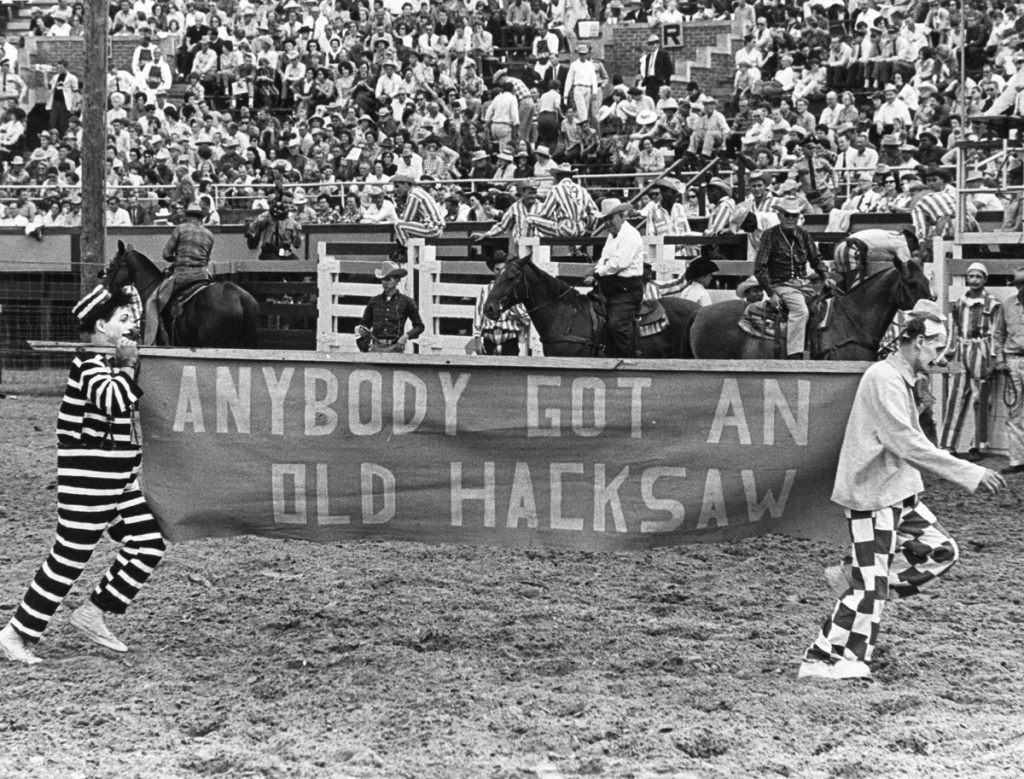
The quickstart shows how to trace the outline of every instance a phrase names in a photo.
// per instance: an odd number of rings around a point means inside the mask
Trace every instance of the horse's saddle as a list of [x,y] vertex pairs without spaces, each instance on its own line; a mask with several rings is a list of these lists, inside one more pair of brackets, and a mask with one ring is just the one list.
[[[211,278],[197,278],[178,283],[174,288],[173,292],[165,292],[163,285],[157,292],[157,311],[159,326],[163,336],[156,341],[173,344],[175,339],[176,325],[184,310],[184,306],[203,290],[216,282]],[[164,296],[170,294],[169,299]]]
[[[641,303],[636,316],[636,321],[641,338],[661,332],[668,326],[668,316],[660,300],[656,298],[652,299],[645,298]],[[593,310],[599,321],[600,327],[604,327],[607,321],[606,299],[597,286],[587,293]]]
[[[746,334],[754,338],[773,341],[784,340],[788,329],[788,321],[784,303],[781,310],[777,311],[766,300],[748,305],[741,315],[738,325]],[[821,299],[816,296],[812,289],[804,289],[804,295],[807,300],[814,327],[820,330],[826,329],[830,316],[834,298],[828,297]],[[810,338],[812,328],[808,328],[808,338]]]
[[196,296],[200,292],[216,282],[211,278],[191,280],[177,289],[175,294],[171,301],[170,312],[172,317],[176,318],[181,315],[184,306]]

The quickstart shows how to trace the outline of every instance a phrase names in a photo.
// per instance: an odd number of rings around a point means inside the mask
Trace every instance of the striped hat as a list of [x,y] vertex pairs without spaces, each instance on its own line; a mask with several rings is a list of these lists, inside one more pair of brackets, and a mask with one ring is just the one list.
[[72,310],[74,314],[82,323],[86,322],[95,311],[106,303],[113,297],[107,288],[101,284],[99,284],[77,303],[75,305]]

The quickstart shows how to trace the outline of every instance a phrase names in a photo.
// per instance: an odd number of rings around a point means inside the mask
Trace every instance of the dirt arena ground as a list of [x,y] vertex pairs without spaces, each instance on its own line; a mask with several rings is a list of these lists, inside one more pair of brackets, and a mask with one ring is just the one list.
[[[956,534],[963,560],[928,596],[894,604],[886,611],[874,683],[797,682],[799,660],[830,605],[820,571],[840,550],[821,544],[770,536],[730,545],[677,548],[641,554],[533,553],[460,547],[357,543],[335,546],[245,538],[176,545],[128,614],[110,622],[132,651],[121,657],[89,643],[68,626],[68,617],[110,561],[113,547],[105,542],[38,648],[45,662],[31,669],[0,660],[0,777],[79,779],[146,777],[377,777],[507,779],[523,777],[1020,777],[1024,771],[1024,665],[1019,631],[1024,620],[1024,575],[1021,571],[1024,479],[995,499],[931,484],[926,500]],[[55,397],[21,396],[0,400],[0,618],[7,619],[48,548],[55,520]]]

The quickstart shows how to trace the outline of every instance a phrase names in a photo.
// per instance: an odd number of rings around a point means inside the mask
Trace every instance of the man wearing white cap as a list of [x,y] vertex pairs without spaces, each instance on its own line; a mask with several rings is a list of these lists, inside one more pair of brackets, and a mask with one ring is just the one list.
[[967,290],[954,304],[950,316],[951,321],[950,338],[938,365],[954,359],[960,362],[962,370],[953,374],[945,409],[939,445],[955,454],[959,450],[968,412],[973,414],[973,437],[967,449],[967,458],[973,461],[980,460],[988,446],[989,380],[994,365],[993,354],[993,333],[1000,302],[985,290],[988,273],[986,266],[978,261],[970,265],[966,276]]
[[798,677],[834,680],[871,677],[871,661],[885,602],[910,597],[955,565],[959,555],[957,545],[918,497],[924,488],[920,473],[923,469],[973,492],[982,487],[994,494],[1007,485],[1004,478],[994,471],[955,458],[933,445],[921,430],[913,390],[917,375],[925,372],[938,356],[946,336],[942,316],[934,302],[921,300],[907,316],[897,351],[867,369],[857,390],[840,453],[832,500],[844,509],[852,542],[847,565],[827,569],[826,577],[838,600],[804,657]]
[[588,276],[584,283],[591,283],[595,280],[606,300],[609,357],[633,358],[638,354],[638,336],[635,317],[643,298],[643,268],[644,244],[639,232],[625,220],[633,207],[614,198],[609,198],[602,202],[601,219],[606,223],[609,235],[592,275]]
[[651,33],[647,38],[645,54],[640,57],[640,64],[637,85],[644,88],[647,95],[653,99],[658,99],[659,87],[669,84],[674,71],[673,63],[669,55],[660,47],[661,39],[659,33]]
[[999,309],[996,317],[993,337],[996,369],[1007,373],[1005,379],[1015,390],[1009,399],[1014,400],[1007,410],[1007,431],[1009,442],[1009,466],[1003,470],[1004,475],[1024,473],[1024,266],[1014,269],[1013,283],[1017,294],[1006,300]]
[[576,119],[578,123],[597,123],[596,114],[591,110],[595,99],[599,100],[601,85],[595,65],[590,59],[590,45],[585,43],[578,43],[577,48],[578,59],[571,64],[565,79],[563,96],[567,104],[574,107],[576,111]]

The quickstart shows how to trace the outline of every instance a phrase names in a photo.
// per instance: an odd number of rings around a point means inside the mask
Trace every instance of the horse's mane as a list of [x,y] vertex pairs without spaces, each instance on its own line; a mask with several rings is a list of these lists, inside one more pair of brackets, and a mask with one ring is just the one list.
[[536,266],[532,261],[523,262],[523,267],[532,269],[543,292],[547,294],[551,300],[559,299],[576,308],[582,308],[587,302],[586,297],[571,285]]

